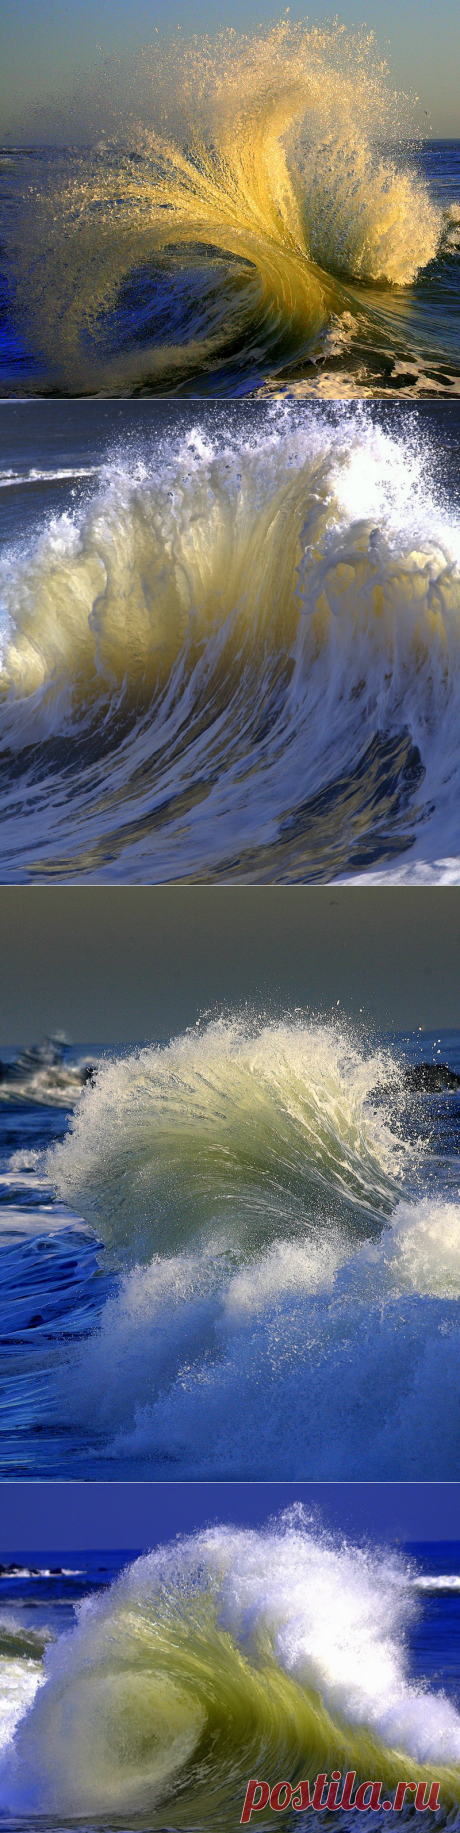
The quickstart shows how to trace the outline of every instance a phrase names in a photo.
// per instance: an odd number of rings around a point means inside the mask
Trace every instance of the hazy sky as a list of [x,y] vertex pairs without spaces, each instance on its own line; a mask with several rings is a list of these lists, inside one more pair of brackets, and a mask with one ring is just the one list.
[[335,1484],[271,1483],[264,1484],[98,1483],[89,1484],[3,1484],[0,1503],[0,1555],[87,1549],[145,1551],[179,1532],[189,1532],[213,1522],[260,1527],[271,1516],[298,1500],[319,1510],[325,1525],[357,1537],[369,1536],[376,1541],[460,1540],[460,1483]]
[[[54,0],[3,0],[0,45],[4,97],[0,133],[5,137],[18,134],[19,120],[31,109],[76,86],[87,69],[96,70],[109,57],[127,57],[155,39],[155,26],[162,32],[213,32],[221,26],[234,26],[238,31],[251,30],[280,17],[285,8],[273,6],[270,0],[221,0],[216,11],[215,0],[165,0],[81,0],[73,7],[60,5]],[[350,28],[365,26],[376,31],[379,44],[390,60],[392,84],[399,89],[419,93],[422,108],[429,115],[429,129],[436,135],[460,135],[460,10],[455,0],[387,0],[383,10],[379,0],[341,0],[337,10],[340,21]],[[334,17],[334,9],[319,0],[309,11],[310,22],[327,23]],[[290,18],[302,19],[306,8],[293,5]],[[31,136],[39,138],[35,124]]]
[[391,1027],[460,1027],[460,892],[459,888],[385,887],[71,887],[4,887],[0,889],[0,954],[1,964],[0,1045],[32,1041],[45,1032],[63,1028],[74,1042],[127,1042],[167,1036],[195,1022],[203,1010],[248,1002],[275,1013],[284,1007],[309,1006],[329,1013],[340,1008],[365,1024]]

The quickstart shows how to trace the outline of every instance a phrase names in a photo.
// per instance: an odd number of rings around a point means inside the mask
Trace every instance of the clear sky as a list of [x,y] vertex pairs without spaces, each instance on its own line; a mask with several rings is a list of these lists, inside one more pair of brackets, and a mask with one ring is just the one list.
[[457,887],[127,887],[1,887],[0,892],[0,958],[3,966],[0,1005],[0,1046],[31,1042],[46,1032],[63,1029],[74,1042],[124,1043],[163,1038],[193,1023],[206,1009],[249,1002],[272,1012],[304,1005],[330,1013],[340,1003],[344,1012],[368,1025],[388,1027],[460,1027],[460,895]]
[[[4,100],[0,121],[2,138],[19,137],[19,122],[54,95],[73,89],[87,69],[93,71],[111,56],[125,58],[154,40],[155,27],[168,34],[180,27],[183,32],[214,32],[221,26],[250,31],[281,16],[285,6],[275,7],[270,0],[221,0],[217,8],[214,0],[154,0],[78,0],[78,5],[60,4],[56,0],[3,0],[0,30],[0,54]],[[460,135],[460,10],[457,0],[387,0],[383,9],[379,0],[341,0],[336,13],[347,28],[367,27],[375,30],[380,47],[390,60],[392,84],[400,90],[418,92],[433,135]],[[328,23],[334,15],[334,9],[317,0],[309,13],[310,22]],[[306,8],[291,6],[291,19],[304,18]],[[31,127],[31,138],[38,138],[36,122]]]
[[265,1483],[255,1484],[110,1483],[37,1485],[11,1484],[0,1486],[0,1555],[89,1549],[145,1551],[179,1533],[190,1532],[214,1522],[260,1527],[271,1516],[298,1500],[319,1510],[325,1527],[378,1541],[460,1540],[460,1484],[408,1483],[380,1484]]

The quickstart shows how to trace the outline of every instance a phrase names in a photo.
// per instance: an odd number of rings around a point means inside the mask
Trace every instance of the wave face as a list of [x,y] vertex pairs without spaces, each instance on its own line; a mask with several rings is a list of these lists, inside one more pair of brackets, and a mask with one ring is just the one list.
[[[366,339],[375,352],[382,337],[395,360],[404,348],[392,323],[391,290],[406,289],[438,259],[445,263],[460,217],[455,201],[444,210],[435,199],[408,140],[413,133],[413,109],[395,93],[370,34],[290,23],[286,18],[268,31],[240,38],[234,31],[173,46],[158,38],[136,64],[111,74],[78,98],[87,119],[84,132],[76,130],[71,102],[61,104],[60,138],[90,140],[87,153],[70,148],[34,178],[29,170],[14,278],[22,328],[36,352],[35,388],[54,386],[64,392],[200,389],[236,394],[303,362],[322,357],[327,336],[355,325],[361,361]],[[433,324],[424,357],[433,364]]]
[[82,1091],[68,1129],[40,1161],[59,1204],[94,1228],[108,1285],[83,1343],[70,1344],[65,1363],[48,1336],[46,1395],[40,1410],[51,1438],[65,1426],[84,1468],[117,1477],[238,1480],[298,1479],[307,1468],[315,1480],[453,1479],[458,1467],[460,1213],[452,1148],[459,1096],[456,1089],[442,1098],[410,1094],[402,1063],[389,1049],[372,1048],[341,1024],[295,1015],[279,1021],[237,1016],[209,1021],[163,1048],[154,1047],[99,1065],[95,1083]]
[[[46,1652],[43,1684],[4,1756],[0,1776],[0,1800],[8,1812],[75,1816],[149,1816],[148,1826],[238,1826],[249,1775],[297,1780],[334,1767],[355,1769],[359,1780],[378,1775],[390,1789],[399,1778],[439,1776],[449,1825],[457,1827],[460,1780],[460,1717],[446,1696],[409,1681],[404,1637],[417,1609],[413,1569],[403,1557],[330,1539],[298,1506],[262,1532],[216,1527],[152,1553],[128,1568],[105,1596],[84,1600],[76,1630]],[[377,1828],[387,1823],[385,1813],[372,1816]]]
[[45,520],[27,543],[13,542],[1,559],[2,661],[0,676],[0,794],[4,878],[164,879],[325,880],[383,866],[390,876],[402,855],[424,863],[458,852],[460,533],[457,515],[428,481],[438,461],[424,422],[402,431],[375,422],[368,409],[271,407],[238,426],[224,412],[160,434],[152,451],[114,453],[78,506]]

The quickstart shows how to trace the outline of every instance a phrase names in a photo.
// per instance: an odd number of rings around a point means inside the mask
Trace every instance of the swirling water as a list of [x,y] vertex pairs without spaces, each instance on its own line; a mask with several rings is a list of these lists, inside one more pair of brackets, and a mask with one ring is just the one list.
[[324,881],[367,873],[458,878],[460,534],[457,414],[454,405],[261,404],[191,405],[57,402],[3,405],[2,489],[0,731],[1,870],[3,882],[65,879],[153,882],[169,880]]
[[[166,1045],[101,1057],[93,1080],[76,1090],[74,1081],[51,1108],[45,1086],[16,1096],[8,1083],[2,1097],[2,1476],[261,1480],[276,1472],[281,1479],[457,1479],[459,1467],[458,1408],[460,1245],[458,1150],[460,1045],[457,1034],[375,1043],[334,1022],[295,1015],[278,1021],[238,1015],[206,1022]],[[409,1066],[427,1059],[434,1074],[419,1085]]]
[[137,63],[89,78],[81,97],[60,97],[48,135],[55,145],[33,147],[34,122],[22,126],[23,148],[4,148],[1,223],[4,248],[3,392],[245,394],[264,386],[298,386],[317,393],[460,391],[459,287],[460,145],[421,139],[417,110],[395,91],[370,33],[290,23],[287,17],[269,31],[239,38],[236,33],[146,47]]
[[[442,1803],[433,1825],[459,1827],[460,1745],[458,1639],[459,1545],[421,1545],[398,1549],[356,1544],[330,1534],[298,1505],[257,1531],[216,1525],[138,1558],[84,1553],[28,1557],[0,1575],[0,1796],[3,1823],[10,1831],[39,1824],[42,1828],[153,1829],[166,1826],[237,1829],[249,1775],[297,1780],[337,1766],[382,1779],[385,1793],[401,1778],[440,1778]],[[372,1815],[372,1826],[414,1825],[409,1813]],[[346,1833],[357,1817],[351,1813],[341,1818]],[[282,1823],[293,1826],[293,1812]]]

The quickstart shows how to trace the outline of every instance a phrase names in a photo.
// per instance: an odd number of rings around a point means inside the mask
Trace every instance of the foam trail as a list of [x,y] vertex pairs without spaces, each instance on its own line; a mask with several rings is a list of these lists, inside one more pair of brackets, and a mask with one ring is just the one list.
[[97,475],[98,466],[81,466],[50,471],[41,470],[33,466],[29,470],[20,472],[7,469],[0,471],[0,488],[14,488],[37,484],[71,481]]
[[248,1774],[288,1775],[292,1780],[337,1766],[355,1768],[360,1778],[380,1775],[388,1788],[401,1776],[440,1774],[445,1811],[458,1812],[460,1756],[460,1718],[443,1694],[429,1693],[408,1681],[403,1639],[416,1609],[415,1569],[396,1555],[331,1539],[297,1507],[263,1531],[215,1527],[151,1554],[130,1566],[105,1597],[84,1600],[76,1630],[45,1655],[45,1683],[19,1728],[1,1769],[1,1804],[14,1812],[71,1814],[80,1816],[149,1814],[152,1825],[215,1825],[216,1814],[231,1828],[238,1825]]

